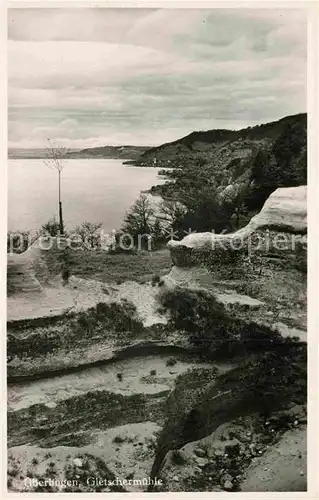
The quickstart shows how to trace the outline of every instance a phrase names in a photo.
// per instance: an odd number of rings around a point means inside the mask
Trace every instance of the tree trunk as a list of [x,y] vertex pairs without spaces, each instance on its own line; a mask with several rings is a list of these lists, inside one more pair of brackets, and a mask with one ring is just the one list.
[[62,203],[63,202],[59,201],[59,218],[60,234],[63,235],[64,233],[63,221],[62,212]]
[[59,202],[59,218],[60,234],[62,235],[64,234],[63,219],[62,211],[61,192],[61,173],[59,170],[58,175],[58,184]]

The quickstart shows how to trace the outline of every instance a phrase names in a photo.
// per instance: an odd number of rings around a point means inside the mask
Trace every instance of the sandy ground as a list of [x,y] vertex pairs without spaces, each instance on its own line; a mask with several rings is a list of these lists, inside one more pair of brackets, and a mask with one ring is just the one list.
[[[136,358],[118,361],[101,367],[93,367],[74,374],[69,374],[22,384],[10,385],[7,392],[8,402],[8,410],[12,411],[28,407],[35,404],[50,404],[92,391],[105,390],[127,396],[134,394],[157,394],[165,391],[169,392],[173,388],[176,377],[191,368],[214,368],[212,364],[178,360],[174,366],[166,366],[170,356],[144,356]],[[230,365],[218,365],[220,372],[228,371]],[[118,378],[117,374],[122,374],[122,381]],[[154,374],[150,373],[155,370]]]
[[[147,421],[142,423],[124,425],[112,428],[106,431],[97,433],[93,436],[94,441],[91,445],[86,447],[87,451],[91,453],[99,453],[113,472],[121,479],[129,475],[134,475],[134,479],[139,479],[148,478],[150,473],[154,458],[154,449],[155,433],[160,431],[160,427],[153,422]],[[133,491],[146,490],[146,487],[142,487],[138,485],[127,487],[128,491]],[[119,443],[114,443],[114,439],[117,441],[124,440]]]
[[289,491],[307,491],[307,477],[306,473],[307,461],[307,435],[306,426],[300,428],[287,431],[276,445],[270,449],[261,457],[251,464],[247,470],[245,475],[245,479],[241,485],[242,491],[249,492],[261,492],[274,491],[278,492]]
[[61,314],[70,310],[75,311],[79,311],[94,306],[99,302],[119,302],[123,299],[130,301],[136,306],[138,314],[146,327],[156,323],[166,323],[167,319],[156,312],[157,307],[156,296],[158,293],[158,289],[150,284],[140,284],[133,281],[128,281],[120,285],[114,285],[110,286],[104,283],[94,280],[88,280],[76,277],[71,277],[68,285],[63,287],[59,278],[52,282],[52,286],[43,288],[41,292],[17,294],[8,298],[7,303],[7,320],[11,321],[28,318],[48,317]]
[[[62,446],[46,449],[33,446],[21,446],[10,448],[8,452],[8,477],[11,483],[10,490],[23,492],[32,491],[28,486],[27,478],[55,479],[62,481],[65,477],[65,467],[73,467],[79,458],[84,464],[88,455],[102,459],[109,470],[121,481],[128,477],[138,480],[148,479],[154,457],[154,447],[155,433],[159,431],[159,427],[154,422],[147,422],[118,426],[103,432],[96,432],[92,437],[92,444],[80,448],[66,446]],[[105,479],[102,471],[94,468],[92,457],[90,461],[90,469],[86,471],[87,475],[93,479]],[[147,486],[140,483],[138,484],[124,485],[125,489],[132,492],[146,490]],[[73,475],[74,479],[78,478],[85,488],[86,484],[82,474],[84,466],[80,465]],[[104,488],[106,492],[111,490]],[[15,469],[19,473],[14,473]]]

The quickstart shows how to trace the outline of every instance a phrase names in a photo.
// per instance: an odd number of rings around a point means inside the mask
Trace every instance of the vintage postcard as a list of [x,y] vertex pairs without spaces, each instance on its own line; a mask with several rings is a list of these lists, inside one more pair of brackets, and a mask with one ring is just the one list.
[[224,496],[228,492],[275,497],[279,493],[312,495],[307,443],[308,358],[307,311],[307,182],[309,174],[309,106],[307,102],[307,62],[309,58],[309,29],[314,3],[162,3],[90,4],[12,2],[6,10],[7,48],[7,144],[6,433],[5,486],[7,493],[42,493],[78,493],[192,493]]

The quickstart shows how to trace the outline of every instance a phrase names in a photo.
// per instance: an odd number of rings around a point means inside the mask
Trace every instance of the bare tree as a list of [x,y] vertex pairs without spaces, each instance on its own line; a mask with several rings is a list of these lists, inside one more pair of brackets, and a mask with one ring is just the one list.
[[79,225],[75,229],[75,233],[80,236],[82,242],[87,248],[94,249],[98,249],[101,244],[101,233],[100,231],[102,227],[102,223],[92,223],[87,221]]
[[46,150],[46,157],[44,160],[44,164],[50,168],[56,170],[58,174],[58,193],[59,215],[59,220],[60,234],[64,234],[64,229],[62,209],[61,192],[61,174],[63,170],[68,153],[68,149],[58,144],[54,143],[51,139],[47,139],[48,143]]

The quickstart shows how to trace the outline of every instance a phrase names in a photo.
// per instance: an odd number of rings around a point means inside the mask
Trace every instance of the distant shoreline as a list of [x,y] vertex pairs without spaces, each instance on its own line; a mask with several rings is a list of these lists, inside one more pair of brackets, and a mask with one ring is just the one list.
[[[92,148],[80,149],[72,149],[67,151],[65,159],[121,159],[127,162],[133,162],[144,152],[151,147],[147,146],[136,146],[127,145],[123,146],[104,146]],[[47,149],[43,148],[8,148],[8,159],[40,159],[42,160],[47,158]]]

